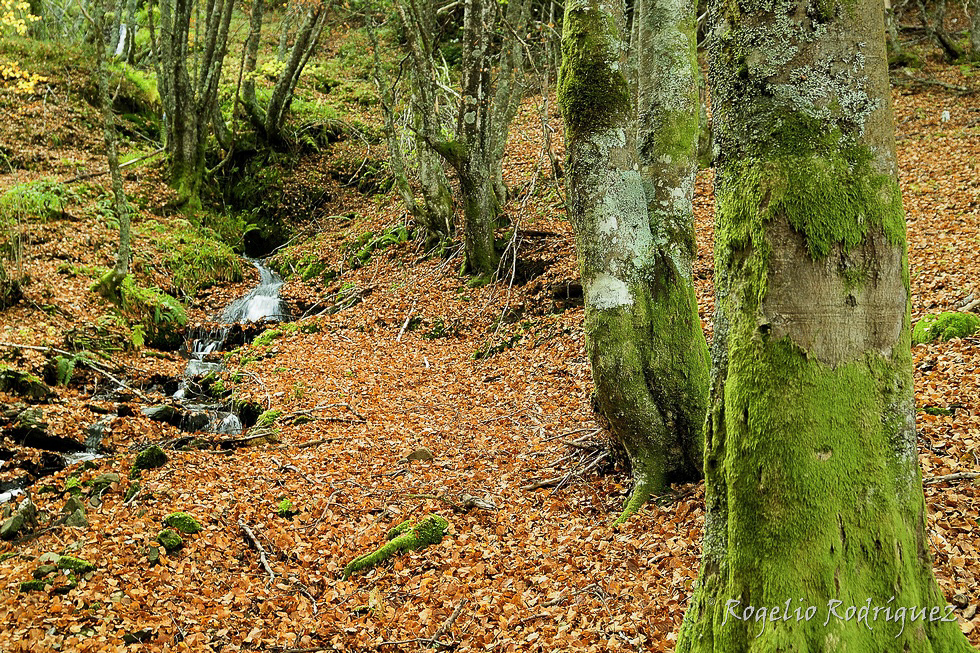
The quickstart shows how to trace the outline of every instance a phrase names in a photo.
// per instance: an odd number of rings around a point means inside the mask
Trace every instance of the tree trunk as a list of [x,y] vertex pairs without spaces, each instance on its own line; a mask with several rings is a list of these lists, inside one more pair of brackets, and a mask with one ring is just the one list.
[[932,573],[924,501],[917,457],[910,343],[909,276],[904,219],[898,182],[881,5],[874,0],[803,7],[794,0],[717,2],[710,7],[714,35],[710,47],[715,138],[720,150],[716,179],[716,307],[712,399],[706,432],[706,520],[701,573],[678,640],[677,652],[848,651],[963,652],[972,650],[946,609]]
[[197,4],[194,0],[160,0],[161,25],[159,40],[160,63],[158,81],[165,112],[166,148],[171,169],[171,181],[178,193],[178,204],[193,211],[201,207],[200,194],[206,169],[205,158],[212,120],[227,44],[230,21],[235,0],[210,0],[202,16],[195,20],[194,58],[189,57],[191,17]]
[[[568,162],[569,214],[575,230],[586,304],[586,344],[592,365],[598,408],[608,421],[614,441],[627,451],[635,485],[619,521],[636,511],[653,493],[664,490],[670,480],[691,480],[700,476],[702,425],[707,404],[708,366],[707,346],[700,325],[691,276],[694,247],[691,201],[698,135],[698,107],[693,8],[676,1],[639,3],[634,19],[638,51],[630,68],[624,44],[625,19],[621,7],[600,4],[597,0],[570,0],[565,6],[559,97],[565,122]],[[626,76],[633,72],[635,87]]]
[[94,21],[96,60],[96,71],[99,97],[103,119],[103,129],[114,202],[113,206],[119,227],[119,241],[114,268],[99,281],[98,290],[104,297],[117,302],[121,301],[120,286],[129,272],[131,253],[130,216],[118,160],[118,142],[109,88],[109,76],[107,64],[107,55],[104,31],[106,14],[103,6],[95,4],[92,8],[95,13]]
[[974,61],[980,61],[980,0],[973,0],[969,3],[970,21],[970,58]]

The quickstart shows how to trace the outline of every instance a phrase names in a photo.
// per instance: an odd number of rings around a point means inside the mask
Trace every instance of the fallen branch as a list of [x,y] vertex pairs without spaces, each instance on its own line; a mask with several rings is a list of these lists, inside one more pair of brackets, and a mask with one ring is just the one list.
[[923,484],[933,484],[945,482],[964,480],[970,480],[980,478],[980,472],[959,472],[946,475],[923,479]]
[[26,345],[16,343],[0,342],[0,347],[15,348],[25,349],[47,353],[54,353],[75,358],[76,364],[80,364],[105,377],[122,388],[133,393],[149,404],[153,402],[138,390],[129,386],[125,383],[114,376],[106,369],[85,356],[80,356],[76,353],[52,347]]
[[276,575],[271,568],[269,564],[266,552],[262,546],[258,541],[254,533],[242,519],[239,519],[238,524],[250,546],[258,551],[261,567],[270,575],[269,584],[275,579]]
[[416,305],[414,300],[412,306],[403,324],[402,325],[395,342],[400,342],[406,330],[407,329],[414,314]]
[[[60,183],[67,184],[82,180],[101,176],[109,174],[109,170],[105,170],[103,171],[88,173],[84,173],[71,178]],[[145,155],[129,161],[118,166],[121,169],[125,168],[154,156],[164,151],[164,147],[161,147],[156,150]]]

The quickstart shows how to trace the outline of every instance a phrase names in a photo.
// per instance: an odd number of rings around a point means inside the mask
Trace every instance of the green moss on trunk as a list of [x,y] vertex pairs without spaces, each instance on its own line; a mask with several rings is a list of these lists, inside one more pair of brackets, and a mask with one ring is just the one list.
[[403,522],[388,532],[388,542],[374,552],[363,555],[353,560],[344,567],[342,578],[346,580],[356,573],[369,570],[397,554],[419,549],[441,542],[448,528],[448,521],[439,515],[429,514],[416,524],[410,521]]

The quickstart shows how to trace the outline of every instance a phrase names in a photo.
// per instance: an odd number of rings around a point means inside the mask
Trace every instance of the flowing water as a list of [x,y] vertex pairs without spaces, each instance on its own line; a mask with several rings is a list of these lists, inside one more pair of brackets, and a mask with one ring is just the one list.
[[[179,428],[190,431],[205,431],[220,434],[238,434],[243,428],[239,417],[222,402],[216,402],[205,394],[198,391],[197,381],[211,373],[221,371],[225,366],[216,357],[225,345],[234,324],[288,319],[278,293],[284,281],[260,260],[245,259],[259,271],[260,283],[243,297],[231,302],[218,318],[223,324],[210,328],[195,328],[187,333],[186,350],[189,359],[181,383],[172,398],[181,406]],[[66,466],[102,457],[99,448],[103,432],[110,424],[112,417],[107,417],[89,426],[85,451],[62,454]],[[21,488],[7,485],[0,492],[0,505],[12,501],[24,493]],[[5,461],[0,460],[0,468]],[[146,408],[144,413],[152,409]]]
[[[283,280],[261,261],[256,259],[246,259],[258,270],[260,277],[259,284],[243,297],[232,302],[220,315],[221,326],[205,330],[199,329],[189,333],[187,352],[190,357],[180,386],[172,398],[179,400],[204,398],[194,396],[193,388],[195,380],[224,368],[223,363],[214,360],[215,354],[222,351],[227,339],[231,324],[266,321],[278,321],[284,318],[280,292]],[[186,411],[182,426],[190,430],[204,430],[221,434],[236,434],[241,432],[242,425],[237,415],[225,409],[223,405],[210,403],[205,400],[192,403],[182,403]],[[201,429],[206,420],[206,428]]]

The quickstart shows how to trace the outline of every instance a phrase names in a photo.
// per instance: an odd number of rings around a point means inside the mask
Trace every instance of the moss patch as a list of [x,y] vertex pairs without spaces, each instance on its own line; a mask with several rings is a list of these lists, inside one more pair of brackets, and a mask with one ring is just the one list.
[[584,2],[570,2],[566,5],[562,38],[562,60],[558,83],[558,99],[567,128],[572,133],[592,133],[611,126],[628,114],[631,106],[629,86],[619,63],[619,28],[612,15]]
[[944,312],[937,315],[926,315],[916,323],[912,333],[912,340],[914,344],[919,344],[932,342],[938,339],[943,341],[970,336],[977,332],[980,327],[980,317],[971,313],[957,312]]
[[363,555],[353,560],[345,566],[342,578],[346,580],[356,573],[368,570],[397,554],[419,549],[441,542],[448,527],[448,521],[441,516],[430,514],[417,523],[410,521],[403,522],[388,532],[389,541],[374,552]]
[[167,463],[169,459],[165,452],[158,445],[153,445],[142,451],[135,458],[132,465],[132,471],[137,475],[141,470],[161,467]]
[[166,550],[168,552],[173,552],[180,549],[183,545],[183,541],[179,534],[173,530],[169,529],[165,529],[160,531],[156,539]]
[[173,512],[164,519],[164,523],[174,529],[184,534],[193,534],[202,530],[201,524],[192,516],[185,512]]

